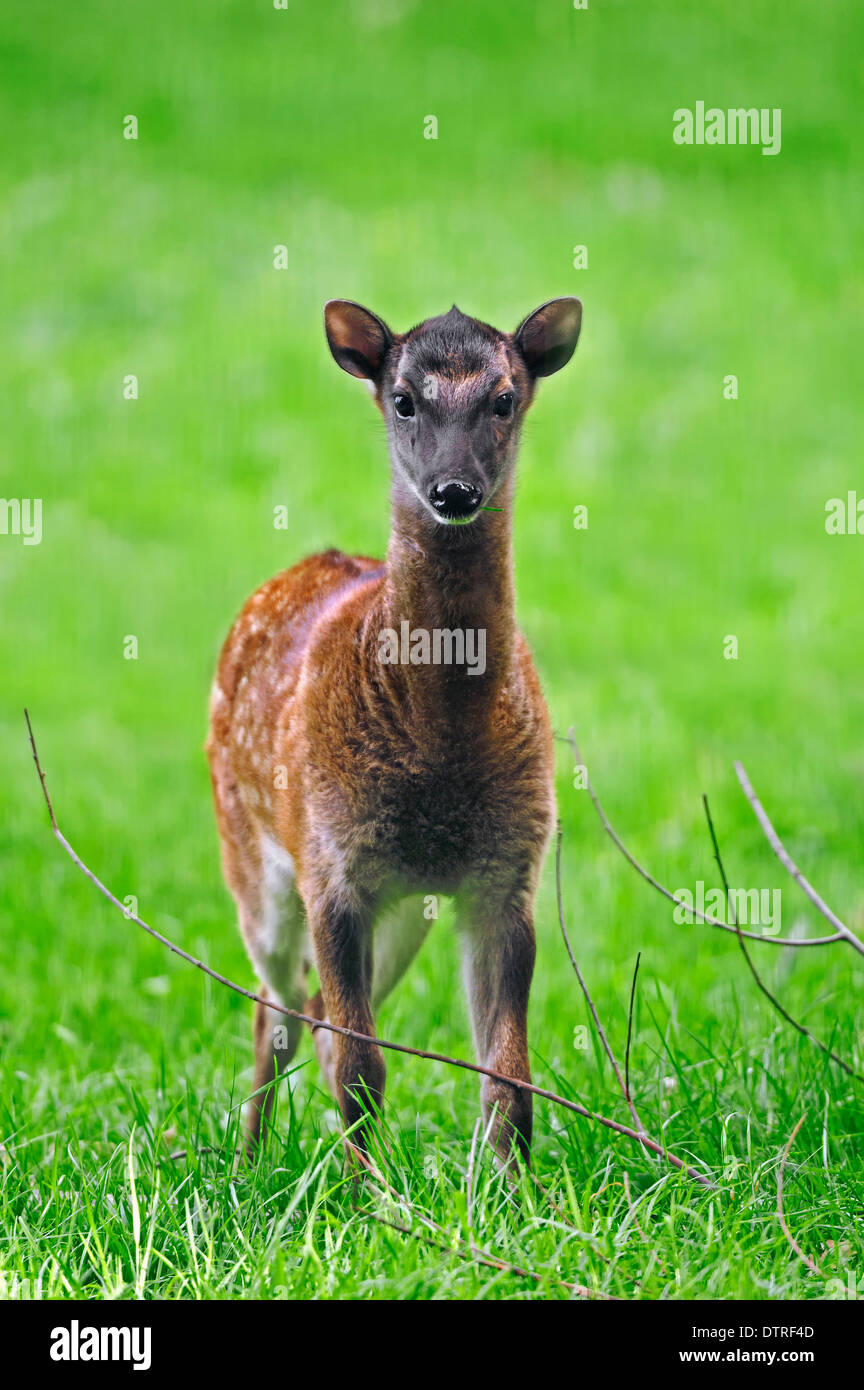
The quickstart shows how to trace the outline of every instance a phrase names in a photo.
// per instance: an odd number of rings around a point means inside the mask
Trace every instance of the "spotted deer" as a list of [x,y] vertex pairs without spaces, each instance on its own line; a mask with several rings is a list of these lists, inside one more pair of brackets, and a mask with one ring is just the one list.
[[[540,379],[562,369],[574,352],[581,324],[581,302],[569,296],[546,302],[509,335],[453,309],[400,335],[354,301],[330,300],[324,310],[326,338],[337,365],[368,384],[386,425],[391,467],[391,530],[385,562],[330,550],[307,558],[266,583],[248,600],[226,639],[213,686],[208,749],[225,878],[237,904],[241,931],[266,998],[303,1010],[307,973],[314,964],[321,988],[304,1009],[317,1018],[372,1036],[376,1008],[406,970],[431,926],[428,895],[453,897],[477,1058],[481,1066],[530,1081],[526,1018],[535,954],[533,898],[554,819],[553,746],[548,714],[527,644],[515,623],[512,530],[515,463],[522,420]],[[347,1127],[357,1124],[355,1142],[365,1146],[384,1096],[385,1068],[379,1047],[318,1028],[314,1030],[316,1050]],[[275,1078],[296,1053],[301,1025],[259,1003],[256,1007],[254,1094],[250,1103],[248,1142],[253,1150],[269,1111]],[[532,1123],[531,1093],[484,1077],[481,1104],[496,1153],[505,1165],[529,1153]],[[484,667],[460,660],[459,635],[484,633]],[[436,662],[429,634],[443,635]]]

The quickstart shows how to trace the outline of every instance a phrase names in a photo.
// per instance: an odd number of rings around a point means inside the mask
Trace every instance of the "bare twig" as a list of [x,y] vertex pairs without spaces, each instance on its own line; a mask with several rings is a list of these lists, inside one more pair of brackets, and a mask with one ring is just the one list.
[[[364,1214],[376,1221],[433,1247],[456,1255],[461,1259],[478,1263],[515,1276],[541,1282],[541,1275],[504,1260],[477,1246],[474,1239],[471,1218],[469,1214],[469,1228],[473,1233],[470,1244],[457,1237],[449,1237],[445,1229],[431,1218],[417,1211],[407,1198],[402,1197],[381,1173],[367,1154],[349,1141],[347,1145],[356,1159],[394,1202],[433,1233],[433,1237],[385,1218],[367,1209]],[[613,1296],[590,1290],[585,1286],[561,1280],[556,1276],[550,1276],[555,1284],[586,1298],[612,1299]],[[478,1119],[474,1132],[469,1168],[473,1165],[474,1147],[480,1123]],[[469,1178],[469,1213],[471,1199]]]
[[570,961],[593,1018],[599,1037],[611,1064],[620,1089],[629,1109],[637,1131],[641,1134],[646,1133],[643,1125],[629,1095],[629,1091],[601,1023],[586,983],[572,949],[565,923],[561,881],[562,826],[559,820],[557,828],[556,845],[556,888],[559,924]]
[[638,951],[632,980],[628,1016],[628,1024],[625,1057],[625,1088],[628,1100],[630,1096],[629,1069],[630,1051],[636,988],[638,975],[641,959],[641,951]]
[[783,1206],[783,1187],[785,1168],[792,1145],[806,1117],[806,1113],[798,1121],[784,1149],[777,1175],[777,1214],[782,1231],[793,1250],[814,1274],[821,1276],[822,1271],[813,1259],[804,1252],[792,1235],[786,1221]]
[[[682,901],[649,873],[631,853],[615,831],[608,819],[598,798],[585,768],[586,786],[596,811],[606,832],[630,864],[651,886],[676,905],[682,907],[708,925],[734,934],[737,930],[729,924],[706,914],[696,907]],[[796,948],[820,946],[842,939],[843,933],[839,931],[830,936],[815,938],[786,938],[765,936],[738,928],[742,935],[754,940],[768,944]],[[567,738],[578,764],[584,768],[572,727]]]
[[[456,1256],[464,1261],[475,1262],[513,1276],[527,1279],[537,1283],[542,1282],[542,1276],[533,1271],[511,1264],[487,1253],[464,1247],[462,1241],[454,1246],[396,1222],[389,1221],[368,1211],[367,1216],[381,1224],[419,1241],[433,1248]],[[622,1301],[615,1296],[591,1289],[584,1285],[563,1281],[555,1278],[554,1283],[581,1298],[608,1301]]]
[[808,881],[787,852],[753,788],[742,764],[736,760],[734,765],[738,779],[773,851],[785,868],[819,912],[835,928],[836,936],[829,939],[842,938],[864,956],[864,944],[846,924],[834,913]]
[[645,1244],[649,1240],[639,1224],[631,1194],[628,1174],[625,1170],[623,1177],[623,1181],[626,1200],[629,1208],[633,1225]]
[[221,1153],[223,1150],[216,1146],[207,1145],[203,1145],[191,1150],[185,1148],[171,1152],[158,1162],[172,1162],[179,1161],[187,1157],[191,1152],[197,1155],[205,1153]]
[[864,1082],[864,1077],[792,1016],[763,982],[746,946],[737,919],[708,801],[707,795],[703,794],[703,802],[715,858],[720,874],[733,922],[738,931],[739,944],[756,985],[771,1003],[782,1018],[857,1081]]
[[121,913],[172,952],[231,990],[278,1013],[315,1027],[385,1049],[466,1070],[534,1094],[637,1142],[707,1188],[716,1186],[710,1178],[645,1136],[618,1122],[590,1111],[579,1103],[518,1078],[511,1077],[469,1061],[392,1042],[324,1021],[266,998],[237,984],[187,952],[127,909],[83,861],[59,829],[41,765],[28,713],[25,711],[32,753],[47,805],[54,835],[74,864]]
[[473,1212],[473,1186],[477,1139],[482,1121],[478,1116],[473,1130],[468,1162],[466,1182],[466,1196],[467,1224],[473,1248],[473,1233],[474,1229]]

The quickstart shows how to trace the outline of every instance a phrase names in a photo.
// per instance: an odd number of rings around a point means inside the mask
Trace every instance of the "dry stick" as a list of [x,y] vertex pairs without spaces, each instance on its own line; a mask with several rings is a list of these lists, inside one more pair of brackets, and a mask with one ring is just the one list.
[[836,936],[828,939],[842,938],[864,956],[864,944],[824,901],[802,873],[786,850],[754,790],[742,764],[736,760],[734,766],[738,779],[773,851],[788,872],[820,913],[836,930]]
[[648,1239],[639,1224],[636,1214],[636,1209],[631,1196],[629,1181],[629,1176],[625,1170],[623,1178],[624,1189],[633,1224],[642,1239],[643,1243],[647,1243]]
[[473,1130],[467,1170],[466,1189],[467,1224],[471,1239],[472,1248],[474,1248],[473,1195],[473,1185],[477,1138],[482,1121],[478,1116]]
[[559,924],[570,961],[590,1010],[600,1039],[610,1061],[621,1091],[627,1104],[637,1130],[641,1134],[646,1132],[629,1094],[629,1090],[621,1073],[617,1061],[605,1034],[589,991],[573,952],[565,924],[561,882],[562,827],[559,820],[557,828],[556,845],[556,887]]
[[[396,1203],[402,1205],[418,1220],[441,1236],[446,1238],[447,1232],[430,1217],[418,1212],[407,1197],[402,1196],[375,1166],[369,1156],[347,1139],[346,1147],[358,1163],[365,1168],[383,1187]],[[473,1222],[474,1172],[475,1168],[477,1139],[483,1120],[478,1116],[472,1135],[467,1173],[467,1219],[471,1240],[461,1243],[473,1252],[479,1251],[474,1238]],[[536,1189],[556,1211],[563,1222],[585,1239],[584,1233],[580,1232],[564,1213],[554,1197],[547,1191],[533,1173],[528,1169],[528,1175]],[[483,1135],[483,1143],[487,1143],[494,1119],[493,1115]],[[594,1247],[593,1254],[606,1263],[610,1263],[610,1258]]]
[[[864,1083],[864,1077],[791,1015],[763,982],[753,962],[739,928],[738,933],[739,944],[757,987],[768,999],[784,1020],[822,1051],[848,1074],[858,1081]],[[707,796],[703,794],[703,802],[715,856],[734,925],[738,927],[737,917],[731,897],[730,889],[720,851]]]
[[[606,832],[630,864],[648,883],[669,900],[682,907],[708,925],[735,934],[736,928],[704,913],[694,906],[683,902],[656,879],[638,862],[614,830],[605,813],[595,792],[577,746],[574,732],[571,726],[567,740],[570,744],[577,762],[585,770],[586,786],[596,811]],[[771,945],[799,948],[825,945],[843,938],[844,933],[839,930],[830,936],[815,938],[792,938],[770,937],[739,929],[741,934],[751,939]],[[864,949],[858,942],[859,949]]]
[[[473,1130],[467,1169],[466,1190],[467,1223],[471,1239],[469,1244],[472,1250],[477,1249],[474,1237],[473,1206],[474,1202],[474,1183],[477,1141],[483,1119],[478,1116]],[[560,1204],[544,1186],[529,1168],[528,1176],[534,1187],[555,1211],[562,1222],[573,1230],[577,1229],[562,1208]],[[494,1117],[492,1117],[483,1135],[483,1144],[487,1143]],[[595,1250],[600,1259],[607,1262],[610,1258]]]
[[[366,1210],[364,1214],[379,1223],[400,1231],[435,1248],[455,1254],[463,1260],[471,1260],[510,1274],[537,1282],[541,1281],[541,1275],[494,1256],[476,1245],[472,1237],[470,1245],[457,1236],[455,1247],[449,1240],[447,1231],[431,1218],[417,1212],[411,1203],[396,1190],[379,1171],[368,1155],[348,1141],[348,1146],[354,1156],[397,1205],[404,1207],[440,1239],[433,1239],[411,1228],[387,1220],[376,1213]],[[613,1296],[590,1290],[585,1286],[561,1280],[557,1276],[549,1275],[554,1283],[582,1296],[609,1299]],[[474,1147],[480,1120],[475,1126],[471,1157],[473,1162]]]
[[638,951],[632,980],[628,1016],[628,1025],[625,1055],[625,1089],[628,1100],[630,1096],[629,1075],[629,1062],[636,987],[641,958],[641,951]]
[[[611,1263],[611,1258],[603,1253],[596,1244],[597,1238],[589,1233],[582,1231],[570,1218],[559,1201],[543,1185],[530,1169],[528,1175],[534,1187],[545,1199],[554,1210],[562,1224],[576,1232],[583,1241],[590,1242],[595,1242],[591,1247],[595,1256],[606,1263]],[[635,1287],[639,1287],[638,1280]]]
[[[455,1247],[399,1223],[389,1221],[371,1212],[365,1214],[380,1224],[400,1232],[433,1248],[452,1254],[465,1261],[479,1263],[496,1270],[539,1283],[542,1282],[542,1276],[533,1271],[511,1264],[487,1253],[475,1249],[470,1251],[460,1245]],[[586,1286],[557,1279],[553,1281],[559,1286],[567,1289],[582,1298],[609,1301],[622,1301],[616,1296],[591,1289]]]
[[396,1205],[407,1209],[408,1213],[414,1216],[431,1229],[441,1235],[445,1234],[442,1228],[431,1218],[417,1212],[408,1198],[402,1195],[380,1172],[371,1158],[364,1150],[347,1138],[344,1145],[355,1161],[364,1168],[375,1181],[379,1183]]
[[309,1025],[385,1049],[463,1069],[531,1093],[593,1121],[641,1144],[702,1185],[711,1188],[716,1185],[711,1179],[653,1141],[622,1124],[593,1112],[576,1102],[529,1082],[500,1073],[468,1061],[395,1043],[321,1020],[266,998],[235,983],[184,950],[127,909],[84,863],[59,829],[37,750],[29,715],[25,710],[32,753],[47,805],[54,835],[76,866],[122,914],[170,950],[221,984],[253,1002],[259,1003],[274,1011]]
[[785,1167],[793,1143],[806,1117],[806,1113],[798,1121],[785,1147],[778,1170],[777,1183],[777,1214],[782,1231],[793,1250],[815,1275],[822,1276],[822,1271],[815,1261],[804,1252],[793,1237],[786,1222],[783,1207],[783,1184]]

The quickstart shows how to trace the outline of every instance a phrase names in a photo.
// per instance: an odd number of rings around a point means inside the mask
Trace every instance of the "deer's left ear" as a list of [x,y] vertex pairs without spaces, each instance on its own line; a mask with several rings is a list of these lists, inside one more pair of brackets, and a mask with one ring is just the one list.
[[579,298],[564,297],[547,301],[525,319],[514,336],[514,342],[534,378],[551,375],[565,366],[574,352],[581,328],[582,306]]
[[376,315],[353,301],[341,300],[329,300],[324,307],[325,332],[332,355],[342,369],[356,377],[377,381],[385,358],[392,341],[390,330]]

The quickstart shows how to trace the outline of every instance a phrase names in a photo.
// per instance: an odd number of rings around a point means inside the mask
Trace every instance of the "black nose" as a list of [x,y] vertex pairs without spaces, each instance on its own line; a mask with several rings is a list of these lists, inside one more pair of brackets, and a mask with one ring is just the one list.
[[456,480],[445,483],[433,485],[429,492],[429,500],[436,511],[447,519],[455,519],[467,517],[476,511],[482,501],[482,492],[475,487]]

